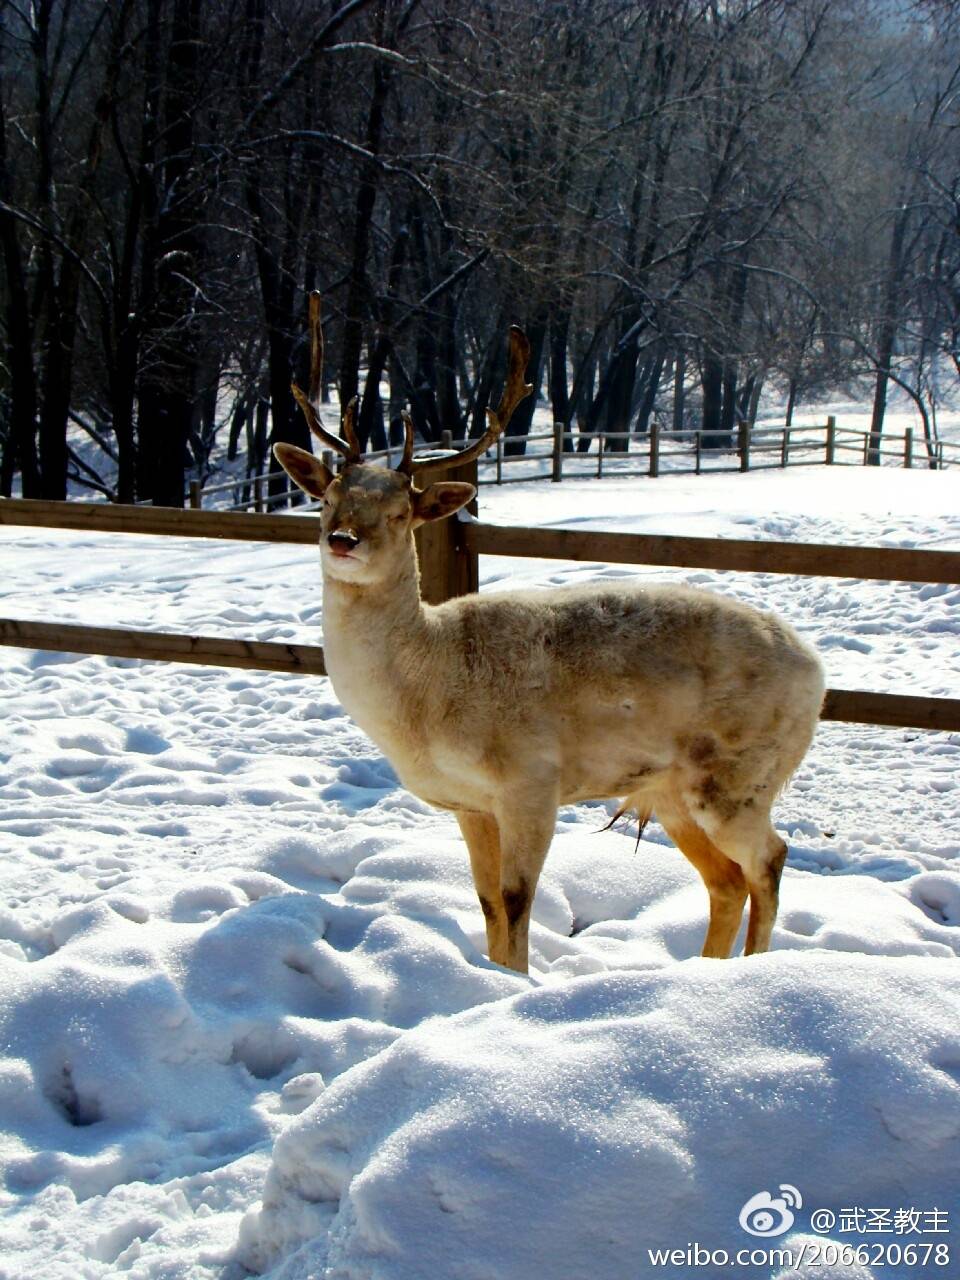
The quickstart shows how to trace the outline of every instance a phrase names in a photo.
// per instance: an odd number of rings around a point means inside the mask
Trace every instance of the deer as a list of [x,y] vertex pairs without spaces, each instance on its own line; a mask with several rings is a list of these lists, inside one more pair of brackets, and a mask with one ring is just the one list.
[[[455,817],[466,844],[492,963],[528,973],[530,911],[561,806],[591,800],[617,800],[614,819],[635,812],[641,830],[652,814],[701,876],[710,904],[702,956],[728,958],[738,934],[747,897],[750,901],[744,955],[769,948],[787,847],[772,825],[771,806],[803,758],[812,739],[824,696],[824,676],[816,652],[784,621],[729,597],[681,585],[615,584],[469,594],[433,606],[422,601],[413,530],[424,523],[450,518],[475,496],[473,484],[440,479],[419,487],[412,421],[405,413],[403,456],[395,468],[363,462],[354,424],[355,402],[347,407],[337,436],[321,424],[317,397],[292,387],[312,433],[344,459],[338,475],[309,451],[288,443],[274,443],[274,457],[303,493],[321,501],[319,542],[323,585],[322,623],[326,670],[345,710],[387,756],[405,789]],[[525,380],[530,343],[516,327],[510,330],[507,380],[497,409],[487,411],[487,431],[448,459],[451,466],[475,459],[494,443],[531,387]]]

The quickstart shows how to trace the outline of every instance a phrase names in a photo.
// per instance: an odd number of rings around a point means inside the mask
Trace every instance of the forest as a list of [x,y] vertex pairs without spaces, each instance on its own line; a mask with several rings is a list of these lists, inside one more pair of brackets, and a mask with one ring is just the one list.
[[[70,494],[181,506],[187,480],[208,478],[216,449],[261,473],[272,442],[310,443],[289,382],[304,375],[307,292],[321,291],[325,317],[324,399],[359,400],[359,436],[372,449],[395,437],[401,409],[408,405],[421,441],[481,434],[487,402],[500,391],[508,324],[522,324],[532,343],[530,375],[556,420],[583,434],[645,432],[655,411],[674,429],[702,428],[706,447],[722,448],[772,387],[782,394],[788,422],[800,403],[839,387],[872,401],[876,461],[891,390],[910,397],[933,444],[939,405],[955,392],[960,363],[960,12],[949,0],[141,0],[0,0],[0,493],[61,500]],[[527,398],[508,431],[526,434],[535,402]]]

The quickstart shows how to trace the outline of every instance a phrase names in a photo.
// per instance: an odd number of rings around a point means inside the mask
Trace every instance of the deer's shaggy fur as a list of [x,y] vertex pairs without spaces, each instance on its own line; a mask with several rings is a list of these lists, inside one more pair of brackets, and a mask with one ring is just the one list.
[[473,496],[473,486],[442,482],[420,492],[407,475],[352,462],[336,480],[311,454],[281,444],[275,454],[304,491],[324,498],[321,539],[325,660],[333,685],[346,710],[387,755],[406,788],[430,803],[455,813],[465,838],[486,923],[490,959],[526,970],[530,906],[561,804],[613,796],[645,818],[652,811],[703,877],[710,896],[710,919],[703,954],[726,957],[733,946],[747,895],[752,898],[746,952],[768,947],[786,846],[770,825],[771,805],[808,749],[818,718],[825,686],[818,658],[785,622],[722,596],[678,586],[610,585],[465,596],[434,608],[421,602],[413,530],[419,523],[449,515]]

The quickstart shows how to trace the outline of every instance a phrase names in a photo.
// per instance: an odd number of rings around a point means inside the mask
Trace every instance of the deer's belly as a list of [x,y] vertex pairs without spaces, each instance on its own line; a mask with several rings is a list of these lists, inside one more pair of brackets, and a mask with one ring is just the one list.
[[655,753],[644,752],[633,745],[619,753],[605,756],[581,752],[565,759],[559,787],[561,804],[569,804],[592,800],[619,798],[655,789],[670,771],[672,764],[671,760]]
[[523,783],[537,790],[554,787],[560,804],[596,799],[618,798],[655,788],[672,766],[675,746],[667,715],[639,718],[628,698],[609,708],[591,702],[590,715],[537,716],[511,722],[506,716],[488,734],[476,733],[476,726],[457,726],[457,732],[425,735],[413,732],[401,708],[389,704],[389,694],[378,681],[334,680],[334,687],[345,709],[386,755],[405,788],[425,802],[443,810],[492,812],[506,785]]
[[594,742],[588,738],[575,749],[558,752],[554,742],[541,751],[520,748],[504,769],[497,767],[497,761],[464,748],[456,749],[434,745],[429,754],[405,767],[395,765],[405,787],[428,803],[447,810],[494,811],[505,787],[519,784],[539,793],[555,789],[558,803],[567,804],[596,799],[618,798],[656,789],[673,767],[672,751],[646,751],[634,741],[618,742]]
[[625,716],[621,722],[599,722],[564,734],[559,784],[560,804],[622,797],[655,788],[675,764],[676,744],[672,736]]

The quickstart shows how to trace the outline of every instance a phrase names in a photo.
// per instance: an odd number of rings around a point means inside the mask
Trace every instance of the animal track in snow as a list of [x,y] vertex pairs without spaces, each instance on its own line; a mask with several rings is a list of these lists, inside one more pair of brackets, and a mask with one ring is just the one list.
[[916,876],[909,886],[910,900],[923,911],[926,916],[937,924],[952,926],[960,926],[960,882],[953,873],[929,872]]
[[44,1092],[50,1102],[70,1125],[77,1127],[87,1127],[101,1122],[104,1116],[99,1099],[94,1095],[78,1090],[70,1063],[65,1062],[56,1076],[46,1084]]
[[295,1037],[283,1027],[255,1027],[234,1042],[231,1061],[241,1063],[252,1077],[262,1080],[271,1080],[284,1072],[300,1055],[299,1045]]
[[248,904],[249,898],[237,886],[216,882],[190,885],[180,890],[174,895],[169,908],[169,918],[176,923],[204,923],[229,911]]

